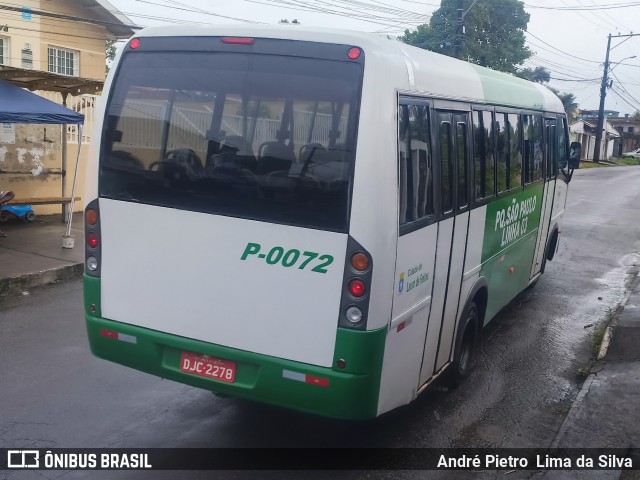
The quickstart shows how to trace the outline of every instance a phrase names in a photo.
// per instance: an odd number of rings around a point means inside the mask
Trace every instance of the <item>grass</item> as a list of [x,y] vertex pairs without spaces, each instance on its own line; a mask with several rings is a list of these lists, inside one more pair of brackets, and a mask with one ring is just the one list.
[[614,166],[614,165],[600,163],[596,163],[591,161],[581,161],[580,164],[580,169],[594,168],[598,168]]
[[616,158],[614,161],[619,165],[633,166],[640,165],[640,158],[625,158],[619,157],[621,158]]
[[640,158],[625,158],[619,157],[606,161],[606,163],[596,163],[592,161],[580,161],[580,169],[593,168],[611,167],[618,166],[635,166],[640,165]]

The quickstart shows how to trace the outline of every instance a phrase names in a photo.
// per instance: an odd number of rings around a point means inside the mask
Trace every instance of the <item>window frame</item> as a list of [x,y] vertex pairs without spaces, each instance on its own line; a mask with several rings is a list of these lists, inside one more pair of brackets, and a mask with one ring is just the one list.
[[[494,131],[495,113],[495,107],[488,105],[476,104],[471,107],[471,121],[472,141],[470,146],[471,150],[471,157],[473,159],[470,163],[472,171],[473,185],[473,194],[470,202],[471,208],[479,206],[485,205],[498,198],[497,191],[497,179],[496,172],[497,168],[496,147],[496,140]],[[475,141],[474,137],[475,131],[475,126],[473,118],[474,112],[478,112],[481,118],[483,112],[487,112],[491,114],[492,122],[490,134],[491,136],[493,151],[493,192],[480,199],[476,198],[475,191],[476,170],[475,165]],[[487,151],[485,143],[484,148],[484,157],[486,165],[486,153]],[[486,187],[486,178],[483,178],[483,183]],[[484,125],[484,119],[482,123]]]
[[[395,144],[396,154],[396,164],[397,180],[396,184],[397,192],[397,219],[399,236],[405,235],[435,223],[439,220],[438,215],[439,201],[437,200],[435,179],[439,172],[439,168],[436,168],[434,159],[433,122],[433,102],[425,98],[400,94],[397,101],[396,116],[396,140]],[[415,220],[401,224],[400,221],[400,152],[399,148],[400,140],[400,121],[399,114],[402,105],[426,107],[428,117],[428,123],[426,132],[429,136],[429,145],[428,166],[431,170],[431,203],[432,213]]]
[[11,66],[10,63],[11,58],[10,51],[10,37],[0,35],[0,40],[2,43],[0,46],[0,58],[1,56],[0,65]]
[[[54,45],[47,45],[47,70],[48,72],[71,77],[80,77],[80,51]],[[59,52],[72,55],[73,65],[72,67],[73,73],[66,73],[66,64],[63,68],[65,72],[58,71],[60,67],[57,61],[59,56]],[[58,67],[52,70],[51,58],[54,58],[54,67]]]

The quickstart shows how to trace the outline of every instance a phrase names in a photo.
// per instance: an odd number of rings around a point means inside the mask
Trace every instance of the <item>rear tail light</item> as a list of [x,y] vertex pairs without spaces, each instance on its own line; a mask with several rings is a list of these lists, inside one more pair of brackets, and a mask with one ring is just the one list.
[[98,247],[99,241],[97,235],[92,232],[87,234],[86,238],[87,244],[87,246],[94,249]]
[[96,277],[100,277],[101,265],[101,240],[100,217],[98,201],[97,199],[90,202],[86,209],[84,217],[85,243],[85,274]]
[[367,326],[367,317],[369,306],[369,294],[372,278],[373,263],[370,255],[359,243],[349,236],[347,246],[347,254],[345,264],[343,280],[343,288],[341,302],[340,314],[338,326],[351,329],[366,330]]
[[364,296],[366,292],[366,287],[363,281],[357,279],[353,279],[348,283],[348,287],[349,291],[354,297],[359,298]]

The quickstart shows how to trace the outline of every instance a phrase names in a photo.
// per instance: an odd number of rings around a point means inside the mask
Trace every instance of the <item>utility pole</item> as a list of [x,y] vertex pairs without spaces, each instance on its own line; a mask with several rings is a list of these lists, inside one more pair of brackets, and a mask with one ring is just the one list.
[[599,108],[595,144],[594,156],[593,161],[599,164],[603,132],[604,128],[604,111],[606,91],[609,81],[608,75],[609,71],[609,56],[611,48],[611,38],[631,37],[640,35],[640,34],[635,34],[619,35],[613,36],[609,33],[606,54],[604,65],[604,69],[601,86],[600,95],[600,103]]
[[464,21],[463,0],[458,0],[457,17],[456,33],[455,44],[455,58],[461,59],[462,55],[462,51],[464,44]]
[[609,61],[609,56],[612,36],[609,33],[606,54],[604,65],[604,71],[601,85],[600,96],[600,100],[596,133],[594,156],[593,160],[595,163],[599,163],[602,138],[604,123],[604,109],[607,85],[608,81]]

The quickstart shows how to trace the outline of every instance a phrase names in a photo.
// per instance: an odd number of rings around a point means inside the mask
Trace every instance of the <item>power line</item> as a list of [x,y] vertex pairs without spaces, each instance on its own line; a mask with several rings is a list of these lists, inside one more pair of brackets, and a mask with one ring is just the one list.
[[640,2],[633,2],[635,3],[620,4],[598,5],[590,6],[574,7],[551,7],[541,6],[529,4],[525,4],[525,7],[529,8],[550,10],[567,11],[584,11],[603,10],[625,8],[640,6]]
[[631,103],[620,94],[616,89],[612,88],[612,92],[615,94],[623,101],[628,105],[633,108],[637,110],[640,110],[640,101],[639,103],[634,105]]
[[546,42],[530,32],[527,31],[526,33],[546,45],[570,57],[583,61],[591,63],[596,63],[600,64],[601,62],[585,59],[571,54],[563,51],[556,47]]

